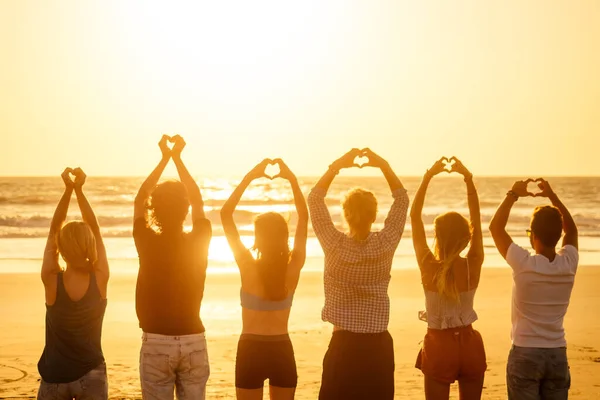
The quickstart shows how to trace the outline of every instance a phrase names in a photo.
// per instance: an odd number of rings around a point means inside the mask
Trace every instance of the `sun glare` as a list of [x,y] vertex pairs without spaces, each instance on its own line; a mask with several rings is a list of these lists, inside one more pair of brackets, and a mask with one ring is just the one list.
[[134,52],[138,62],[145,66],[138,71],[147,74],[151,74],[153,78],[169,82],[185,91],[192,85],[205,92],[210,91],[214,100],[219,101],[256,102],[258,97],[268,96],[271,92],[286,89],[308,72],[307,66],[327,59],[327,41],[322,39],[331,33],[326,30],[330,14],[322,3],[313,1],[292,3],[271,1],[261,2],[228,1],[224,2],[188,2],[168,4],[153,1],[143,3],[143,8],[137,3],[130,3],[123,16],[129,48]]

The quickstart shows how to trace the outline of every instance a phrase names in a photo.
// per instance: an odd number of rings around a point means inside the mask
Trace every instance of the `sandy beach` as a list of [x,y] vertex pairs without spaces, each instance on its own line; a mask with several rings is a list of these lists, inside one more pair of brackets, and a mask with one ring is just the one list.
[[[36,366],[44,344],[44,304],[42,283],[36,274],[1,274],[0,279],[0,398],[35,398],[40,378]],[[600,279],[600,267],[580,267],[565,323],[572,377],[571,399],[600,399],[600,320],[597,313],[600,308],[600,293],[597,289]],[[207,329],[211,374],[207,390],[209,399],[235,398],[234,367],[237,339],[241,326],[239,300],[239,277],[231,274],[213,274],[208,276],[201,314]],[[114,275],[109,285],[109,301],[104,323],[103,346],[107,363],[111,398],[140,398],[138,363],[141,331],[138,327],[134,306],[135,275]],[[396,383],[396,398],[424,399],[422,374],[414,368],[414,361],[427,325],[417,319],[417,312],[424,308],[418,270],[394,270],[389,291],[392,311],[389,329],[395,341]],[[475,303],[479,318],[475,325],[484,337],[488,363],[483,399],[506,399],[505,374],[506,360],[509,349],[511,274],[509,268],[485,268]],[[290,322],[290,331],[296,354],[299,378],[296,399],[316,399],[319,390],[322,359],[330,339],[331,327],[320,320],[320,310],[323,303],[322,274],[312,272],[303,274],[295,299]],[[457,391],[453,390],[452,398],[457,398]]]

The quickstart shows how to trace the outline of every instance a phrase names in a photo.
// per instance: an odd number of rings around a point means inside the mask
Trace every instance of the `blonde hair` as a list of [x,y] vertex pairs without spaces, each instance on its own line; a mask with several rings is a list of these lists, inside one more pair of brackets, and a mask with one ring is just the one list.
[[459,301],[459,293],[455,278],[453,266],[456,259],[460,257],[460,253],[465,249],[471,240],[472,230],[468,220],[458,213],[454,212],[448,212],[437,217],[434,221],[435,243],[435,252],[434,256],[441,265],[433,278],[439,293],[455,301]]
[[378,207],[377,200],[372,192],[359,188],[354,188],[346,194],[342,202],[342,207],[344,212],[344,216],[350,228],[355,230],[362,231],[368,230],[376,218]]
[[97,253],[95,237],[87,224],[81,221],[72,221],[63,226],[58,234],[57,241],[58,249],[62,257],[68,265],[75,268],[90,269],[97,259]]
[[290,259],[289,238],[289,232],[287,222],[281,214],[273,212],[269,212],[258,215],[255,219],[254,223],[255,227],[255,241],[254,248],[258,251],[257,265],[259,276],[262,282],[266,295],[269,300],[282,300],[286,298],[288,294],[288,290],[286,286],[287,267]]

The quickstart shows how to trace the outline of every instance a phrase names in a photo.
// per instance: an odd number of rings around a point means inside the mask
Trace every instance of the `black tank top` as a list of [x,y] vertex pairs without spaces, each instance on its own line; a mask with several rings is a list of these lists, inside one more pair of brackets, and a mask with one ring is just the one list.
[[57,294],[55,303],[50,306],[46,305],[46,339],[43,353],[38,363],[38,370],[43,380],[49,383],[66,383],[76,381],[93,369],[99,366],[104,360],[101,344],[101,338],[102,324],[107,302],[99,293],[94,272],[90,274],[89,286],[85,295],[78,301],[72,301],[66,292],[63,281],[63,274],[61,271],[57,277]]

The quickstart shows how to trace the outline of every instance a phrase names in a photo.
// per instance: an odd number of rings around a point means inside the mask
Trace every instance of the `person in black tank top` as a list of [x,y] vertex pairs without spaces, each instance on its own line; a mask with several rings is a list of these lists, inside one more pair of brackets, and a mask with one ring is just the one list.
[[[210,372],[203,325],[199,314],[205,283],[209,243],[211,238],[211,224],[204,214],[202,197],[199,189],[181,159],[181,152],[185,146],[185,141],[179,135],[172,137],[164,135],[159,143],[162,154],[160,163],[142,185],[135,200],[133,235],[140,263],[136,289],[136,311],[143,337],[140,359],[140,375],[143,398],[161,399],[166,398],[172,399],[175,389],[178,398],[204,399],[208,377]],[[171,156],[176,165],[181,181],[169,181],[156,185]],[[191,203],[193,227],[190,233],[183,232],[183,226]],[[175,143],[169,150],[168,141]]]
[[[90,205],[84,194],[82,189],[86,176],[80,168],[74,169],[66,168],[62,175],[65,186],[65,191],[57,207],[52,221],[43,259],[41,275],[45,290],[46,308],[46,338],[44,350],[38,364],[38,370],[42,378],[37,399],[108,399],[108,387],[105,363],[101,345],[102,324],[107,302],[107,285],[109,277],[109,270],[106,253],[98,223]],[[63,226],[73,192],[75,192],[83,220],[70,222]],[[61,270],[58,257],[59,253],[66,263],[66,268]],[[73,182],[71,175],[75,177]]]

